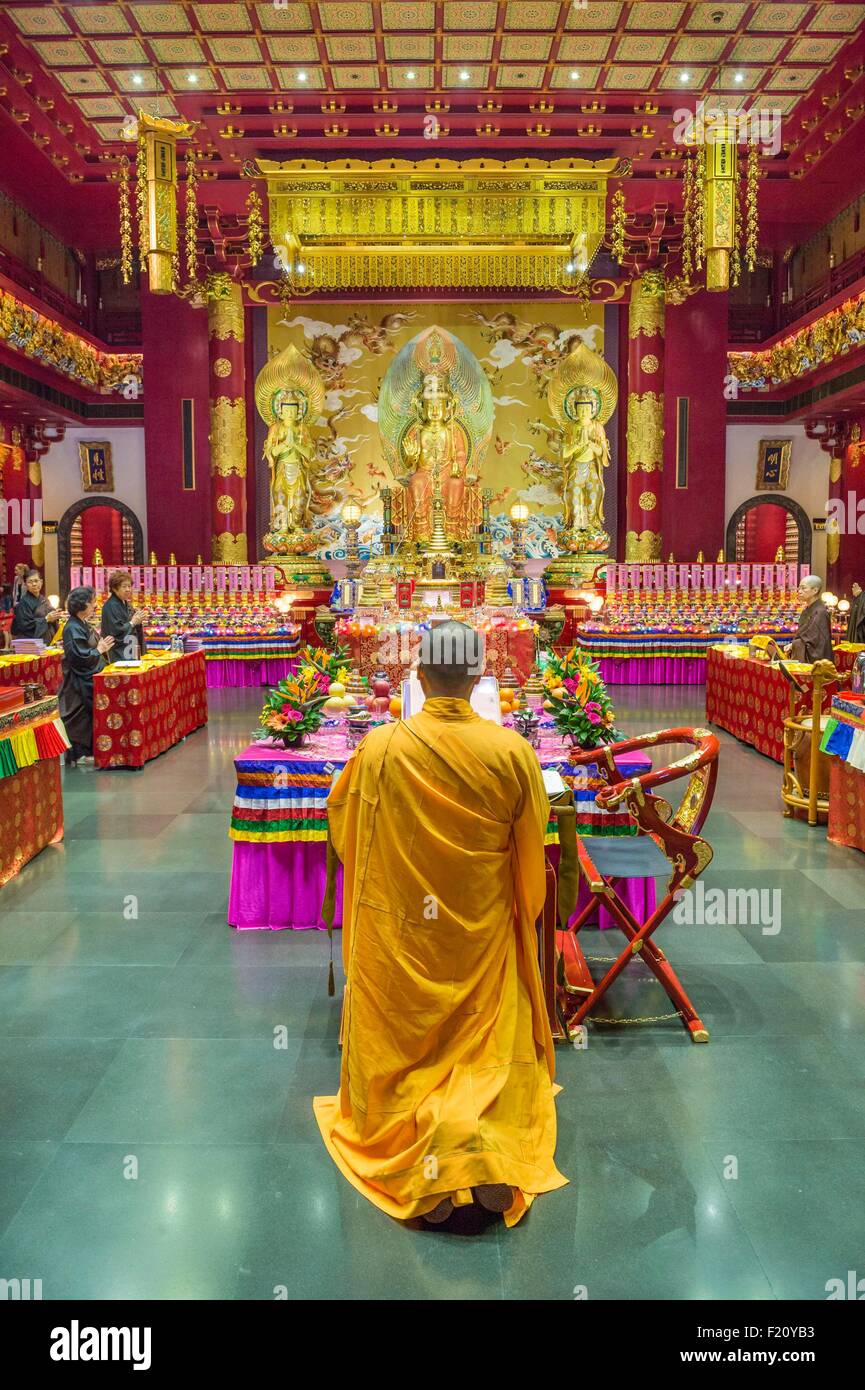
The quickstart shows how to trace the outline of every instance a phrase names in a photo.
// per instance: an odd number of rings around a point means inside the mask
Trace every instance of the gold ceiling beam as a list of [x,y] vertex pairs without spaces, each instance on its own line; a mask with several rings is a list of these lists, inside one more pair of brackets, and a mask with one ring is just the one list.
[[611,160],[478,160],[282,161],[259,159],[254,172],[267,180],[271,241],[289,277],[311,288],[488,287],[553,288],[570,284],[587,270],[604,236],[607,180],[627,173],[627,161]]

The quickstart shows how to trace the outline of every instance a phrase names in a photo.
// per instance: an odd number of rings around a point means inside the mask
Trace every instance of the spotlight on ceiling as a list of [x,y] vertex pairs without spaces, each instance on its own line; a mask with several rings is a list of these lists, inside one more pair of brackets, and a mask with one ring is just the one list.
[[736,83],[742,83],[744,80],[744,73],[738,72],[734,75],[734,79]]
[[198,74],[194,73],[189,73],[187,77],[188,83],[193,85],[197,84],[199,79]]
[[306,71],[302,70],[297,73],[297,77],[300,82],[306,82],[308,79],[308,75]]
[[138,86],[142,85],[143,81],[143,76],[139,73],[134,73],[132,76],[132,80],[134,84]]
[[470,72],[464,69],[459,72],[459,79],[462,81],[468,81],[470,78]]
[[408,70],[405,75],[407,80],[411,81],[415,80],[417,75],[414,70]]
[[580,74],[578,70],[571,70],[569,75],[571,81],[575,81],[579,80]]
[[690,73],[685,71],[680,73],[680,77],[679,79],[681,83],[687,83],[690,79]]

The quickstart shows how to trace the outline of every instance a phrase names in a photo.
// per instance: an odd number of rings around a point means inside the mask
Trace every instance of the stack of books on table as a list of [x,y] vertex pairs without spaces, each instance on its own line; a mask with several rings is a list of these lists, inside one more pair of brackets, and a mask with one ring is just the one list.
[[45,644],[41,639],[16,637],[12,639],[12,650],[16,655],[27,656],[39,656],[45,653]]

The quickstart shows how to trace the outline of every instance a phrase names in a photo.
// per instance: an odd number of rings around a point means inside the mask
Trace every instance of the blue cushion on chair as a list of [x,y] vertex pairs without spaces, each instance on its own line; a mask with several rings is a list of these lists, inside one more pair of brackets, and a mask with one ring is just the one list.
[[645,834],[634,838],[623,838],[603,836],[581,836],[581,841],[599,872],[606,878],[650,878],[663,875],[668,877],[672,867],[669,861],[652,838]]

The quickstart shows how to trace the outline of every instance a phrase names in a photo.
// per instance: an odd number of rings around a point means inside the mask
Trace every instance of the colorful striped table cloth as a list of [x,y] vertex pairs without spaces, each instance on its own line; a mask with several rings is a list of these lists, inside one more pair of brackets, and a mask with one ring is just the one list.
[[[325,885],[326,802],[334,775],[344,767],[349,755],[341,726],[324,726],[306,745],[289,751],[265,741],[252,744],[235,761],[237,784],[228,833],[234,844],[228,918],[230,924],[240,928],[305,929],[323,926],[319,913]],[[633,834],[628,812],[607,812],[593,804],[601,780],[574,768],[567,760],[567,747],[558,737],[542,739],[538,754],[543,768],[556,768],[573,789],[578,808],[577,823],[581,834]],[[651,763],[640,754],[621,759],[620,769],[631,777],[650,770]],[[546,844],[557,847],[558,839],[554,822],[547,826]],[[635,884],[636,894],[654,893],[654,882]],[[336,901],[341,904],[341,868]]]

